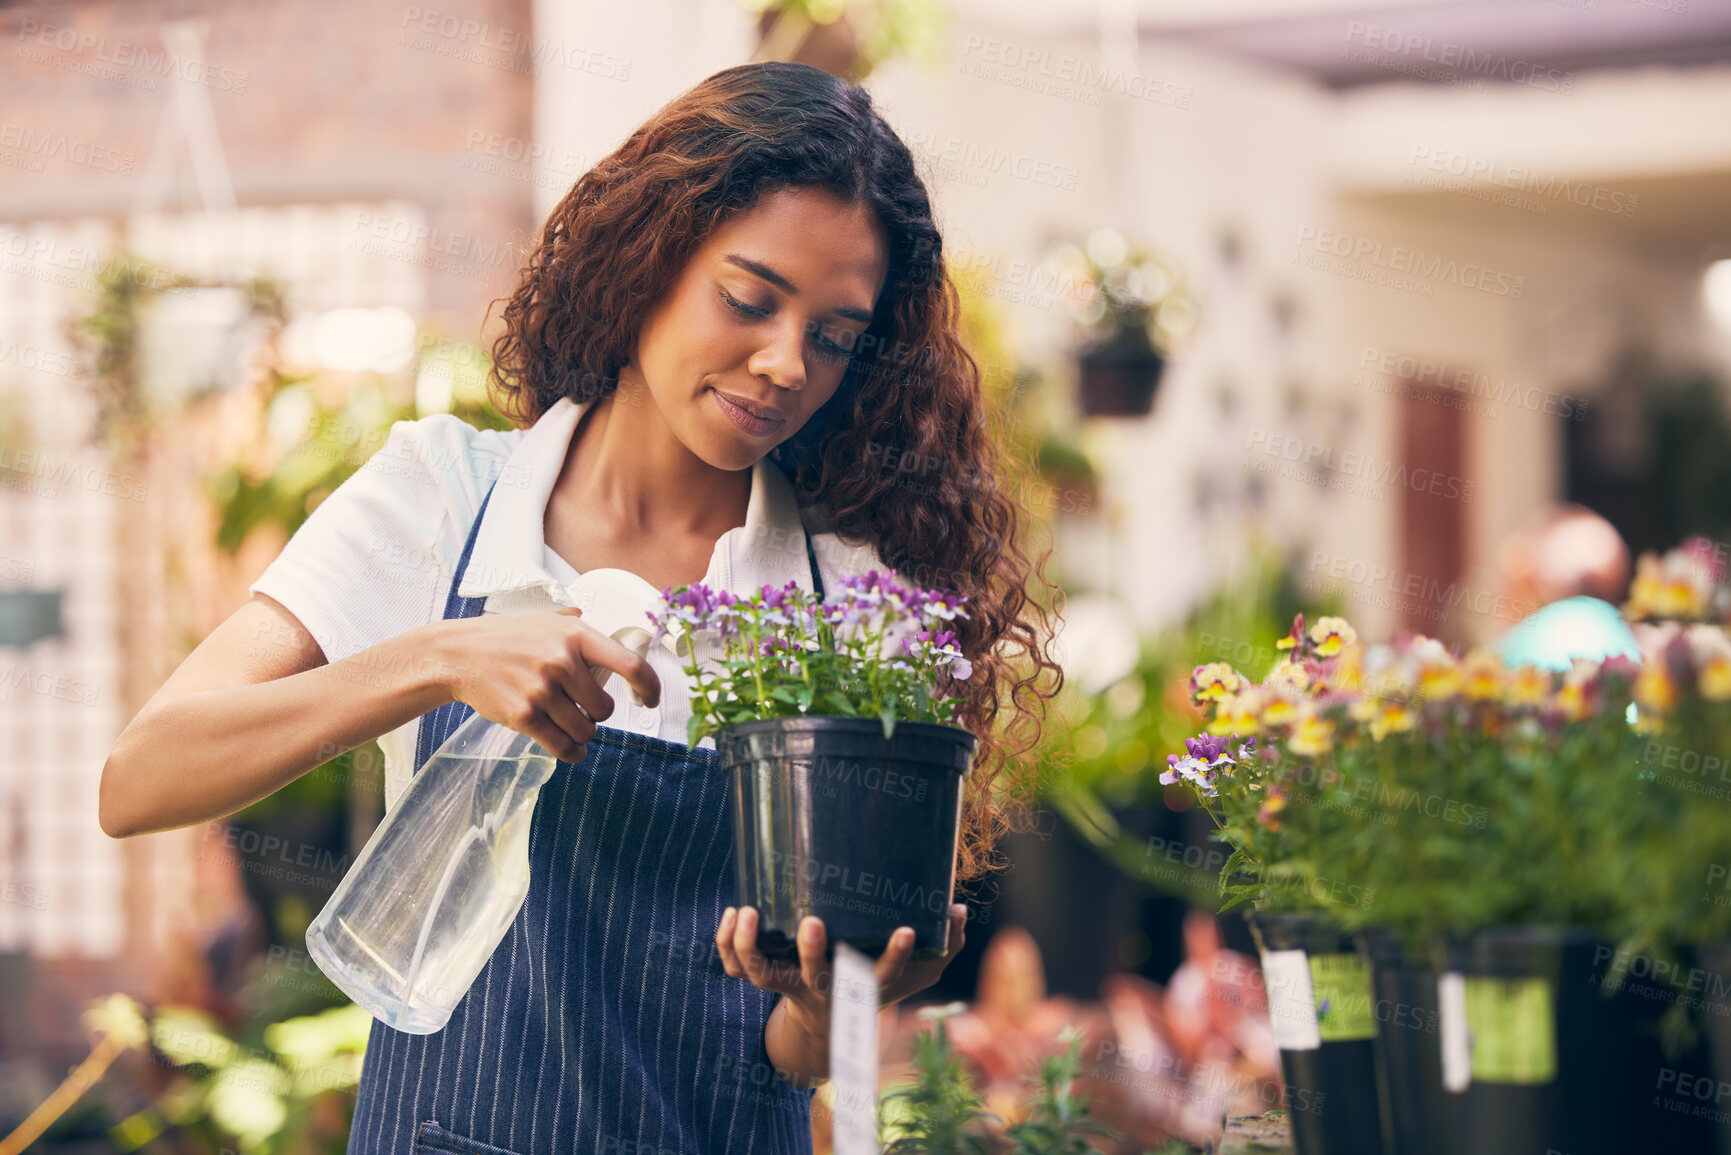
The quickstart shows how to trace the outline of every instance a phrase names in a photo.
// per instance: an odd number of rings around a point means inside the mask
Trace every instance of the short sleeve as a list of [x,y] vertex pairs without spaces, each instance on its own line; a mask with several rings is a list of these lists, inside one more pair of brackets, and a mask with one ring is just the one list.
[[478,430],[453,415],[441,414],[393,424],[385,444],[315,508],[249,590],[278,600],[303,624],[332,664],[438,618],[461,547],[487,484],[502,468],[512,442],[512,434]]

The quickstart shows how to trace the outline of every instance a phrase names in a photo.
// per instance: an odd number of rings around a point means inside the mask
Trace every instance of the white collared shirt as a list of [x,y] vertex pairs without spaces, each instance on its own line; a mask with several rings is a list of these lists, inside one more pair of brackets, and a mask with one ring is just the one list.
[[[478,430],[449,413],[394,423],[384,447],[322,501],[249,590],[280,601],[310,633],[330,663],[342,661],[398,635],[442,618],[456,564],[489,483],[493,488],[459,592],[464,597],[486,597],[483,613],[547,612],[558,606],[580,606],[586,623],[640,646],[647,636],[624,633],[631,627],[649,627],[645,614],[659,599],[659,590],[634,572],[604,567],[581,574],[546,545],[543,529],[546,506],[586,403],[558,400],[528,429]],[[755,462],[745,524],[720,535],[702,582],[743,596],[766,584],[812,588],[804,535],[810,531],[825,588],[833,590],[842,575],[887,568],[870,546],[852,546],[822,529],[819,516],[798,504],[790,481],[766,457]],[[622,678],[611,674],[603,685],[616,704],[605,725],[684,744],[690,712],[688,678],[671,636],[645,654],[662,685],[659,707],[641,706]],[[386,807],[393,805],[411,778],[419,717],[377,739],[385,754]],[[367,677],[364,663],[354,676]]]

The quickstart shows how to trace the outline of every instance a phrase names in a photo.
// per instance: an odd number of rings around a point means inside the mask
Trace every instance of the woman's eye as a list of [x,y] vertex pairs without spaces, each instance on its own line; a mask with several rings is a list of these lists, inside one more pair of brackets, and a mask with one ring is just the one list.
[[816,342],[821,352],[834,359],[846,359],[851,358],[853,351],[850,347],[839,344],[823,336],[819,330]]
[[720,295],[728,305],[737,312],[753,317],[768,316],[769,310],[749,305],[735,298],[723,288]]
[[[849,347],[837,343],[822,335],[822,328],[814,324],[808,326],[808,330],[812,333],[820,353],[830,360],[846,360],[852,357],[854,351]],[[720,289],[720,294],[725,303],[738,314],[755,319],[768,316],[771,310],[750,305],[736,298],[724,289]]]

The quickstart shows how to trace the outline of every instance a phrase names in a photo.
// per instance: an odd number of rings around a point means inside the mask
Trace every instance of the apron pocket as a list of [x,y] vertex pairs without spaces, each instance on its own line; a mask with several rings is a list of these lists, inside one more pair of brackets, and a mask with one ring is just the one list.
[[518,1155],[515,1152],[446,1131],[436,1121],[422,1121],[418,1126],[413,1151],[418,1153],[423,1151],[445,1153],[449,1155]]

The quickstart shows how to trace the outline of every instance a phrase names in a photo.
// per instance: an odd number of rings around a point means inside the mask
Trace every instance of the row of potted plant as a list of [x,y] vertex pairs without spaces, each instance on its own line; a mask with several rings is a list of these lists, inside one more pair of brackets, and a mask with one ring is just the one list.
[[[1162,781],[1190,786],[1231,851],[1220,880],[1227,907],[1250,903],[1290,1102],[1327,1105],[1291,1113],[1300,1154],[1655,1150],[1666,1135],[1694,1150],[1728,1117],[1694,1093],[1731,1077],[1731,1046],[1720,1044],[1716,1082],[1689,1043],[1691,1009],[1724,1039],[1731,901],[1721,904],[1731,847],[1723,787],[1731,724],[1731,642],[1717,623],[1644,622],[1640,629],[1644,660],[1577,661],[1566,672],[1506,666],[1489,650],[1458,655],[1429,637],[1366,647],[1345,619],[1298,620],[1280,645],[1285,658],[1258,683],[1223,663],[1197,666],[1190,685],[1207,727],[1170,760]],[[1654,581],[1636,583],[1630,616],[1697,604],[1653,598]],[[1648,578],[1680,568],[1675,558],[1642,560]]]

